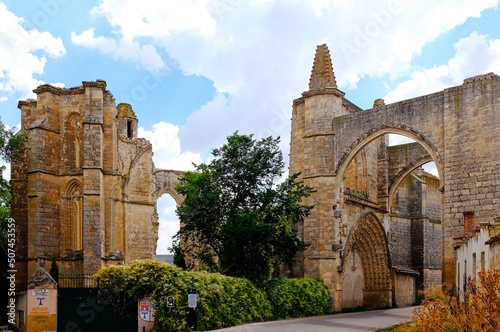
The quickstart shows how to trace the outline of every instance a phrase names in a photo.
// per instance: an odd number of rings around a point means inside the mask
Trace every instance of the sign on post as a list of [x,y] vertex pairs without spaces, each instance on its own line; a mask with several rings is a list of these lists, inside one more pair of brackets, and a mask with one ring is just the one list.
[[196,308],[197,306],[197,298],[196,289],[189,289],[188,292],[188,307],[191,308]]
[[168,296],[167,299],[167,308],[173,308],[175,305],[175,297],[171,296]]
[[150,322],[154,322],[154,320],[156,312],[154,305],[154,303],[152,299],[144,299],[142,300],[141,300],[139,305],[140,307],[139,317],[144,321]]

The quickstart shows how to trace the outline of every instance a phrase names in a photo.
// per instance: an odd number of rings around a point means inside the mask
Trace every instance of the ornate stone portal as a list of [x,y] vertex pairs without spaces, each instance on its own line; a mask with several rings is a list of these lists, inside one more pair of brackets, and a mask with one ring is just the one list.
[[[362,110],[344,98],[344,93],[337,88],[327,45],[320,45],[317,49],[308,90],[293,102],[290,163],[290,173],[301,172],[299,181],[315,188],[316,192],[306,202],[316,207],[299,228],[301,235],[310,246],[300,258],[291,275],[324,279],[334,298],[334,309],[350,306],[381,307],[396,304],[411,304],[415,297],[414,278],[417,287],[443,283],[453,289],[455,281],[455,256],[453,244],[482,223],[494,224],[500,213],[500,77],[492,73],[466,79],[462,85],[431,94],[387,105],[380,99],[376,100],[372,109]],[[388,146],[388,134],[399,134],[414,139],[415,143],[398,146]],[[431,160],[435,162],[439,178],[424,172],[420,167]]]
[[12,198],[12,215],[17,225],[17,290],[24,290],[29,277],[40,266],[49,271],[52,257],[57,256],[60,273],[93,274],[107,264],[125,264],[136,259],[155,257],[158,235],[157,198],[166,193],[172,194],[178,204],[181,199],[174,189],[182,172],[156,169],[152,160],[152,146],[146,139],[137,137],[138,120],[131,106],[127,104],[116,105],[112,94],[106,90],[106,82],[99,80],[95,82],[83,82],[82,86],[69,89],[56,88],[50,85],[43,85],[34,90],[38,100],[19,101],[19,107],[22,113],[21,127],[28,133],[28,147],[20,160],[12,162],[13,193]]

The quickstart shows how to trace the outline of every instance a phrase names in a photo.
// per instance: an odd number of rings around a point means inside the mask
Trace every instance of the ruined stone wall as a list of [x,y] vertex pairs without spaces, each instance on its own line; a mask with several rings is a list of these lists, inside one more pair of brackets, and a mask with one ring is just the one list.
[[147,140],[137,138],[137,119],[130,105],[124,104],[116,105],[112,94],[106,90],[106,83],[99,80],[95,82],[83,82],[82,86],[69,89],[63,89],[44,84],[33,91],[37,94],[37,100],[21,101],[22,126],[29,138],[27,148],[20,160],[12,162],[12,178],[13,182],[12,215],[17,223],[19,285],[17,289],[22,290],[33,271],[40,266],[49,270],[52,256],[58,257],[60,273],[95,273],[106,264],[123,264],[135,259],[155,257],[158,227],[158,217],[156,210],[155,175],[151,145]]
[[392,146],[387,147],[387,157],[389,161],[388,165],[389,181],[392,185],[398,178],[402,176],[405,170],[412,170],[420,166],[431,159],[430,155],[424,147],[419,143],[415,142],[411,143]]
[[442,246],[443,240],[442,236],[443,232],[443,228],[441,223],[426,218],[424,221],[424,257],[423,264],[424,268],[428,268],[432,269],[441,270],[442,258]]
[[410,218],[415,218],[423,216],[424,195],[426,195],[425,186],[422,186],[422,181],[418,178],[410,174],[401,182],[393,199],[392,212],[394,214]]
[[464,234],[464,212],[473,212],[476,227],[482,222],[488,223],[500,215],[500,153],[500,77],[492,74],[478,76],[465,80],[463,85],[445,90],[444,130],[445,150],[444,160],[445,170],[445,184],[443,212],[444,216],[443,225],[444,235],[445,271],[454,281],[453,237],[460,236]]
[[411,267],[412,265],[412,236],[411,219],[395,216],[390,216],[390,244],[392,263],[394,265],[398,265],[402,266]]
[[[391,204],[396,199],[397,213],[412,218],[410,227],[414,243],[411,263],[421,268],[421,278],[435,281],[441,272],[438,268],[442,253],[443,280],[448,288],[455,284],[455,255],[453,244],[464,232],[464,212],[476,226],[481,222],[490,222],[500,215],[500,130],[500,76],[492,74],[481,75],[465,80],[462,85],[431,94],[386,105],[379,99],[372,109],[362,110],[352,105],[337,88],[330,58],[326,44],[317,47],[309,88],[293,105],[290,163],[290,173],[303,172],[299,181],[314,187],[317,191],[306,203],[316,206],[303,225],[303,238],[311,245],[304,255],[304,275],[323,278],[333,296],[335,309],[342,297],[337,290],[341,288],[340,275],[334,271],[342,256],[342,250],[332,250],[332,244],[344,244],[343,229],[351,230],[362,213],[372,210],[384,224],[393,244],[399,237],[407,238],[408,225],[399,219],[391,226]],[[417,141],[409,146],[384,148],[384,141],[380,142],[377,159],[377,200],[371,201],[355,190],[350,191],[351,187],[363,187],[356,180],[360,173],[359,163],[368,158],[366,151],[369,143],[388,134],[400,134]],[[436,163],[439,179],[432,179],[422,172],[415,174],[399,190],[399,182],[417,168],[430,161]],[[397,261],[404,262],[408,255],[406,251],[395,256]],[[380,299],[384,294],[378,293]]]

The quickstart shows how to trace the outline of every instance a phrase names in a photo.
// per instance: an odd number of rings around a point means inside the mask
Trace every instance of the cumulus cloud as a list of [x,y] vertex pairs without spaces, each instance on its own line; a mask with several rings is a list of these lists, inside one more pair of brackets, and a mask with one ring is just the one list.
[[181,152],[181,148],[180,141],[178,137],[179,127],[162,121],[162,122],[153,125],[153,130],[145,130],[141,127],[139,128],[138,135],[147,139],[151,142],[154,151],[153,160],[157,168],[180,170],[194,170],[193,163],[198,164],[202,162],[202,160],[199,154],[188,152]]
[[0,100],[5,101],[14,94],[18,94],[22,98],[33,97],[32,90],[44,82],[34,79],[33,74],[42,74],[47,61],[46,56],[51,57],[59,57],[65,55],[65,49],[61,39],[53,37],[50,33],[33,30],[27,31],[21,25],[23,19],[16,16],[11,12],[7,10],[6,4],[0,3],[0,42],[2,46],[0,50]]
[[361,77],[390,74],[394,78],[408,72],[414,55],[419,53],[424,45],[443,32],[463,23],[467,18],[480,16],[482,10],[496,6],[499,0],[458,1],[454,0],[412,2],[392,0],[382,2],[366,0],[345,1],[327,0],[302,1],[298,0],[198,0],[161,2],[151,6],[150,0],[140,2],[129,0],[102,0],[94,12],[107,18],[120,40],[152,40],[154,45],[165,50],[176,66],[187,75],[193,74],[202,75],[212,80],[219,93],[215,99],[192,114],[179,131],[183,149],[189,151],[202,152],[221,143],[227,135],[237,130],[244,133],[280,136],[288,143],[291,101],[306,89],[316,45],[325,42],[329,45],[339,86],[344,91],[355,87]]
[[472,32],[469,36],[459,40],[454,46],[456,52],[453,58],[450,59],[447,64],[432,68],[414,72],[411,76],[411,79],[404,82],[384,97],[386,102],[393,102],[443,90],[448,87],[462,84],[464,79],[473,76],[490,72],[500,73],[500,39],[492,40],[488,40],[487,35],[481,35],[476,32]]
[[147,70],[155,72],[165,67],[165,65],[161,57],[157,52],[155,47],[151,45],[141,45],[136,41],[128,39],[120,39],[118,42],[114,39],[110,37],[94,36],[94,29],[90,29],[78,35],[72,31],[71,38],[72,42],[76,45],[97,50],[100,54],[111,55],[116,60],[132,61],[135,62]]

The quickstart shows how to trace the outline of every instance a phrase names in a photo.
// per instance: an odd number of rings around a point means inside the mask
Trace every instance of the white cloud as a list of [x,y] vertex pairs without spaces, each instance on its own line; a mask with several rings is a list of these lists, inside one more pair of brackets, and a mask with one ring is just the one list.
[[430,163],[425,164],[422,166],[425,171],[432,174],[437,177],[439,177],[439,174],[437,170],[436,166],[434,162],[430,162]]
[[290,129],[289,123],[292,98],[299,98],[301,91],[306,91],[316,45],[325,42],[329,45],[339,87],[344,90],[355,87],[361,76],[377,76],[389,73],[394,78],[410,71],[412,57],[421,51],[422,47],[441,33],[463,23],[469,17],[479,17],[482,10],[498,5],[498,0],[443,0],[438,3],[430,0],[415,2],[389,0],[385,1],[355,0],[351,1],[327,0],[304,1],[298,0],[257,0],[253,1],[229,0],[172,1],[157,3],[152,7],[150,1],[114,0],[102,0],[94,12],[106,17],[113,27],[116,34],[124,40],[153,40],[155,46],[163,48],[186,75],[193,74],[203,75],[213,81],[220,94],[190,116],[178,133],[184,150],[202,152],[221,143],[228,134],[234,132],[281,135],[287,146]]
[[430,93],[440,91],[448,87],[462,84],[464,79],[473,76],[490,72],[500,73],[500,39],[492,40],[488,40],[487,36],[472,32],[469,36],[459,40],[454,46],[456,50],[454,57],[449,60],[447,65],[443,65],[436,67],[419,71],[412,74],[411,79],[402,83],[395,89],[385,96],[384,98],[387,103],[403,100]]
[[402,135],[394,134],[389,134],[389,146],[392,146],[406,144],[415,142],[414,140]]
[[150,141],[153,147],[153,160],[157,168],[166,169],[182,170],[184,171],[194,169],[192,163],[200,164],[202,160],[199,154],[188,152],[181,152],[181,147],[178,135],[179,131],[179,127],[162,121],[162,122],[153,125],[153,131],[144,130],[141,126],[139,129],[138,135],[147,139]]
[[53,37],[50,33],[33,30],[27,31],[21,25],[23,19],[15,16],[12,12],[8,11],[4,3],[0,3],[0,94],[3,102],[10,95],[17,93],[23,98],[33,97],[32,90],[44,82],[34,79],[33,74],[42,74],[47,60],[44,56],[55,57],[59,57],[65,54],[65,49],[61,39]]
[[[180,31],[189,31],[194,34],[205,36],[213,33],[216,23],[208,12],[208,0],[175,0],[163,1],[151,0],[133,1],[107,0],[99,2],[101,4],[92,11],[96,14],[101,14],[107,17],[112,25],[118,27],[126,39],[131,39],[138,36],[155,36],[157,35],[168,36],[178,33]],[[237,1],[239,0],[225,0],[226,2]]]
[[0,102],[3,102],[8,100],[8,98],[6,97],[0,97]]
[[139,64],[147,70],[155,72],[165,67],[165,65],[161,57],[157,52],[155,47],[151,45],[145,45],[141,46],[138,42],[128,39],[121,39],[118,43],[111,37],[94,36],[94,29],[90,29],[78,35],[73,32],[71,34],[71,40],[76,45],[97,50],[100,54],[111,55],[116,60],[133,61]]

